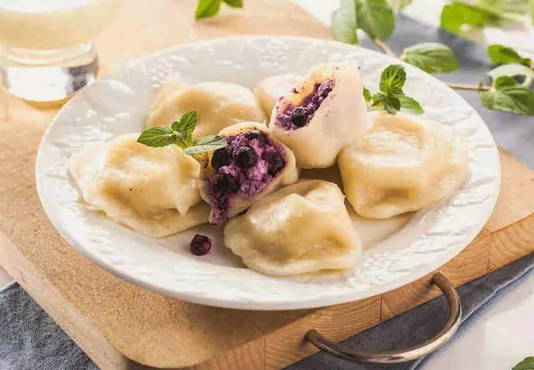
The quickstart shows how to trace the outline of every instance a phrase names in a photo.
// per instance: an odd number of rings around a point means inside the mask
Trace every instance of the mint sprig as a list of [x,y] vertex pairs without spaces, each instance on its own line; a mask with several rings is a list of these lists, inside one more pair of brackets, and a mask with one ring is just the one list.
[[404,94],[403,89],[406,79],[406,73],[404,67],[398,64],[393,64],[384,69],[380,78],[379,91],[373,95],[364,87],[363,94],[370,110],[384,110],[391,114],[395,114],[400,110],[406,110],[418,114],[425,112],[420,104],[415,99]]
[[162,147],[174,144],[183,149],[184,154],[195,155],[206,152],[210,152],[227,146],[228,145],[224,137],[217,135],[211,135],[193,139],[192,134],[198,122],[198,116],[196,111],[191,111],[184,114],[179,120],[172,122],[169,127],[158,126],[149,128],[143,131],[138,138],[136,142],[153,147]]
[[534,92],[524,85],[517,82],[513,77],[504,75],[494,79],[490,90],[480,92],[480,95],[482,103],[486,108],[499,110],[524,115],[534,115]]

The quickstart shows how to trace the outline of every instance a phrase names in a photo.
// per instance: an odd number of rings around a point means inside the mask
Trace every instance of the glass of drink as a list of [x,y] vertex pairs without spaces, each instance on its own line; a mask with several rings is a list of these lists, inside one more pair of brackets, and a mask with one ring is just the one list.
[[11,94],[29,101],[52,101],[66,98],[74,92],[94,81],[98,67],[97,58],[91,41],[104,26],[108,24],[120,6],[123,0],[0,0],[0,70],[3,84]]

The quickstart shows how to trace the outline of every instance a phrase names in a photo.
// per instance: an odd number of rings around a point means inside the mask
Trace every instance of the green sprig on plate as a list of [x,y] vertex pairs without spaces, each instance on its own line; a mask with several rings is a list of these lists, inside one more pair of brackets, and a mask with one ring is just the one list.
[[172,122],[169,127],[159,126],[148,128],[141,133],[137,141],[142,144],[153,147],[162,147],[175,144],[183,150],[184,154],[196,156],[195,155],[216,150],[227,146],[228,145],[224,137],[217,135],[210,135],[198,138],[191,137],[198,122],[198,116],[196,111],[191,111],[184,114],[179,120]]

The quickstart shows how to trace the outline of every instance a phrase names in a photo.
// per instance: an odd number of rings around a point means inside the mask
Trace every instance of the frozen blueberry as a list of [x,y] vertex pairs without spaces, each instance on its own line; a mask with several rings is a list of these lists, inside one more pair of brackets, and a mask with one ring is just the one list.
[[217,193],[224,194],[229,194],[237,192],[239,190],[239,186],[237,180],[232,176],[228,174],[217,174],[214,183],[214,189]]
[[274,176],[284,167],[284,161],[281,156],[281,155],[277,153],[277,154],[273,155],[268,162],[268,171],[269,175]]
[[190,243],[190,251],[195,255],[199,256],[207,254],[210,250],[212,245],[212,242],[210,238],[204,235],[199,234],[195,234],[193,238]]
[[295,125],[299,127],[303,127],[306,123],[308,117],[308,113],[306,109],[299,107],[298,106],[291,114],[291,120]]
[[211,162],[211,166],[216,169],[230,164],[231,160],[231,155],[227,149],[226,148],[222,148],[215,151],[212,156]]
[[250,130],[252,131],[248,131],[245,135],[248,140],[257,139],[262,145],[266,144],[266,138],[265,134],[258,130]]
[[247,169],[251,167],[255,164],[257,160],[257,156],[253,149],[248,147],[240,147],[237,152],[236,155],[236,162],[238,166],[242,169]]

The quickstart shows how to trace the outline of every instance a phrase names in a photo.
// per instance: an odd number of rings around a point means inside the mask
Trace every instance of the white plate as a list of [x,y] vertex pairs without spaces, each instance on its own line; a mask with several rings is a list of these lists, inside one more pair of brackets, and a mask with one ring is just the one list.
[[118,134],[141,131],[153,97],[167,77],[174,75],[187,82],[218,80],[238,83],[251,87],[265,77],[289,72],[303,74],[312,66],[320,62],[354,60],[359,62],[364,83],[372,91],[376,90],[379,74],[386,65],[400,61],[363,48],[315,39],[273,36],[228,38],[194,43],[165,50],[130,63],[120,72],[100,80],[82,91],[63,108],[52,122],[41,143],[37,160],[36,178],[39,195],[45,211],[56,228],[77,249],[95,262],[119,276],[150,289],[191,302],[232,308],[270,310],[318,307],[366,298],[388,291],[420,278],[445,263],[460,252],[479,232],[489,216],[496,200],[500,182],[500,173],[498,153],[492,137],[482,120],[462,98],[437,79],[409,65],[405,65],[408,76],[406,92],[421,102],[426,111],[424,117],[438,120],[449,126],[468,148],[471,179],[450,201],[411,215],[384,221],[357,221],[364,240],[365,250],[362,262],[352,272],[316,277],[278,278],[265,276],[245,268],[217,239],[213,252],[206,256],[197,257],[190,254],[187,245],[192,235],[199,230],[206,232],[210,227],[203,226],[160,241],[145,237],[84,208],[78,201],[78,193],[67,171],[69,157],[89,142],[107,140]]

